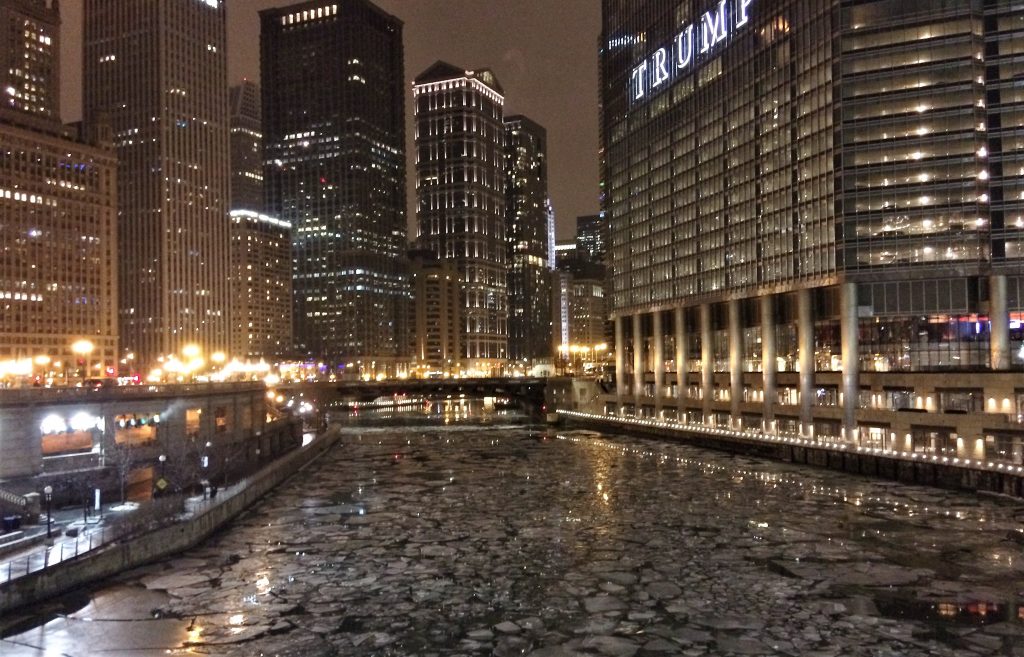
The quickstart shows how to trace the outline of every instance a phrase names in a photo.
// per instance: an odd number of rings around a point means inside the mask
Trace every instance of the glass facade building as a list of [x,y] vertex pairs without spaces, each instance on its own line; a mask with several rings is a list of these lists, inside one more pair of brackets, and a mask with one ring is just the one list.
[[262,31],[261,51],[266,212],[292,225],[293,284],[295,345],[301,354],[347,368],[350,363],[364,374],[392,372],[408,354],[407,323],[410,294],[407,255],[403,23],[365,0],[307,2],[260,12]]
[[[936,413],[926,421],[960,438],[965,452],[977,453],[976,441],[1010,440],[1020,458],[1019,396],[1023,364],[1024,254],[1019,247],[1024,226],[1024,91],[1013,81],[1023,75],[1024,9],[1012,2],[995,0],[778,0],[604,0],[601,70],[604,208],[609,218],[618,393],[608,406],[623,412],[769,432],[794,432],[815,438],[909,445],[925,420],[900,408]],[[944,399],[965,389],[977,394],[980,408],[965,415],[943,411]]]
[[465,370],[477,373],[496,373],[505,367],[508,356],[508,307],[505,178],[503,90],[489,70],[470,71],[439,61],[419,75],[414,82],[418,246],[434,253],[439,259],[455,262],[460,278],[463,323],[462,356]]
[[260,87],[252,81],[244,80],[241,84],[231,87],[229,91],[231,174],[231,210],[264,211],[262,111]]
[[530,362],[551,356],[551,287],[548,226],[547,134],[543,127],[524,116],[505,117],[506,197],[506,236],[508,247],[509,359]]

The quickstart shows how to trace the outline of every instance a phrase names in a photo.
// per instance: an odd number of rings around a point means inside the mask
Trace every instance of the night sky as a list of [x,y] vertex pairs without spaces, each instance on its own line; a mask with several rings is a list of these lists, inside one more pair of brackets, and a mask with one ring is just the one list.
[[[376,0],[377,5],[405,22],[406,79],[410,82],[406,110],[410,118],[409,137],[411,143],[411,80],[439,58],[469,69],[492,68],[506,92],[506,114],[524,114],[547,128],[549,141],[549,185],[561,238],[572,237],[576,216],[598,212],[598,93],[597,48],[600,25],[600,3],[595,0]],[[229,83],[259,78],[259,33],[258,10],[291,4],[285,0],[229,0]],[[66,122],[80,119],[81,0],[61,2],[63,21],[63,111]],[[412,205],[414,170],[410,159],[409,180],[410,209]]]

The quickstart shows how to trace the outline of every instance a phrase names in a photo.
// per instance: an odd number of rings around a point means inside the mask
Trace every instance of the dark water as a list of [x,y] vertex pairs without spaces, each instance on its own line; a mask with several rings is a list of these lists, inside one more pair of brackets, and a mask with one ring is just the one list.
[[724,455],[675,445],[583,432],[552,432],[512,415],[457,402],[400,414],[376,412],[345,419],[344,443],[207,544],[172,561],[136,571],[94,592],[86,606],[22,627],[0,644],[0,655],[529,655],[1024,655],[1021,508],[1008,500],[969,496]]

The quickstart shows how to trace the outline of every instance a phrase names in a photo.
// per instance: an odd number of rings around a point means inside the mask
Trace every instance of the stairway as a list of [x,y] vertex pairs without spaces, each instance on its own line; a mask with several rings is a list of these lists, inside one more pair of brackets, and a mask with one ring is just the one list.
[[28,506],[28,499],[25,497],[0,488],[0,510],[5,510],[18,512],[22,513],[26,511]]

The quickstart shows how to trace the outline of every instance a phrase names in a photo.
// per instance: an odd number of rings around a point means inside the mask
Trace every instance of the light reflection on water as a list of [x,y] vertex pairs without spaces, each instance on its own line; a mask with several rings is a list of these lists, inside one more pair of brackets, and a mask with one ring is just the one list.
[[[196,649],[214,654],[355,654],[468,653],[466,632],[535,616],[545,618],[545,630],[570,639],[611,619],[614,636],[642,637],[643,621],[624,635],[628,614],[643,619],[652,610],[660,625],[707,628],[715,616],[754,615],[765,596],[789,605],[790,613],[771,608],[766,617],[797,637],[807,628],[791,624],[802,606],[861,600],[848,632],[859,640],[879,639],[858,618],[905,620],[944,648],[927,654],[955,655],[962,628],[1001,624],[1003,636],[1022,637],[1022,607],[1013,583],[1020,580],[1020,542],[1006,537],[1019,530],[1016,504],[693,449],[679,445],[582,432],[555,432],[524,424],[516,413],[453,400],[400,414],[388,411],[331,417],[342,426],[344,446],[261,504],[236,526],[186,557],[199,563],[175,566],[175,571],[204,573],[219,582],[164,602],[163,609],[182,615],[176,630],[166,634],[166,649],[180,649],[183,632]],[[648,606],[634,601],[656,574],[677,583],[690,610],[682,621],[663,603]],[[18,635],[26,641],[82,640],[72,622]],[[582,601],[611,593],[627,598],[628,611],[587,614]],[[396,639],[387,652],[373,653],[335,642],[376,641],[381,632]],[[93,606],[113,605],[116,588],[98,592]],[[235,649],[216,642],[259,634]],[[328,628],[332,653],[312,628]],[[112,641],[132,624],[109,624]],[[769,581],[779,591],[750,593]],[[600,579],[614,563],[615,583]],[[545,639],[523,631],[536,649]]]

